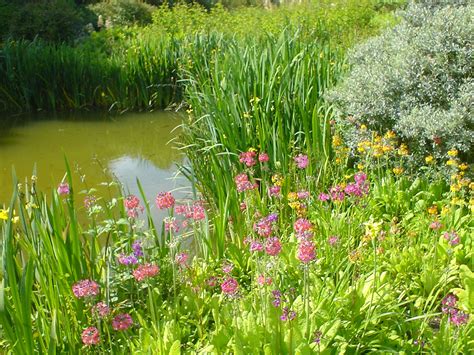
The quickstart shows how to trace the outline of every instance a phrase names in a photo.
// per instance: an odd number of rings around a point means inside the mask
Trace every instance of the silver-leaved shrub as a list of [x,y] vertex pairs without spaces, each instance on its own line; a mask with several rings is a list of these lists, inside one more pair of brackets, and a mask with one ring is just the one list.
[[363,124],[376,131],[394,130],[408,143],[411,151],[420,158],[426,154],[443,155],[448,149],[457,148],[466,160],[474,160],[473,148],[474,144],[474,75],[473,43],[474,39],[474,6],[472,1],[439,1],[412,2],[401,15],[402,19],[398,25],[354,48],[349,55],[349,60],[352,66],[351,71],[342,83],[327,95],[334,104],[339,122],[345,127],[346,137],[350,142],[356,142],[357,128]]

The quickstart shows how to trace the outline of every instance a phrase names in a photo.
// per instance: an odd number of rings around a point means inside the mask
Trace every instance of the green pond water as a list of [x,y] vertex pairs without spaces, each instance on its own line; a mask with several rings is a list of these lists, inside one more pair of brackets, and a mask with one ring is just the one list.
[[[177,137],[178,131],[176,127],[181,123],[179,115],[165,112],[154,113],[131,113],[118,116],[109,116],[102,114],[72,115],[51,117],[46,116],[20,124],[3,125],[0,129],[0,206],[9,204],[13,187],[12,168],[20,182],[30,178],[35,170],[38,189],[47,193],[56,188],[63,178],[66,170],[64,160],[66,155],[73,173],[74,188],[76,192],[92,188],[97,188],[97,195],[106,197],[107,188],[103,184],[114,179],[120,182],[127,192],[139,195],[136,179],[140,180],[148,200],[152,202],[158,192],[174,190],[178,198],[184,196],[189,189],[187,181],[182,177],[175,177],[177,170],[176,164],[182,162],[183,158],[170,141]],[[155,218],[161,217],[159,213],[154,209]]]

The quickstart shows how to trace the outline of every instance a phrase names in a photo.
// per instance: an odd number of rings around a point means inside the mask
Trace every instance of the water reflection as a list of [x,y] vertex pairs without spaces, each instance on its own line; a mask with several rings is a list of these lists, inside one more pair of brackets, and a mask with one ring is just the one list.
[[186,182],[184,178],[172,179],[177,170],[176,163],[182,162],[182,155],[169,142],[174,139],[178,133],[174,128],[180,124],[179,115],[159,112],[143,114],[128,114],[117,117],[103,116],[98,117],[70,115],[65,117],[55,116],[54,119],[38,120],[0,129],[0,206],[9,202],[11,196],[13,180],[11,174],[13,167],[20,181],[31,176],[35,166],[39,189],[47,192],[56,187],[65,174],[64,156],[68,159],[74,173],[74,184],[77,191],[87,188],[96,187],[115,176],[130,193],[139,194],[136,179],[140,180],[148,200],[152,201],[158,192],[186,187]]

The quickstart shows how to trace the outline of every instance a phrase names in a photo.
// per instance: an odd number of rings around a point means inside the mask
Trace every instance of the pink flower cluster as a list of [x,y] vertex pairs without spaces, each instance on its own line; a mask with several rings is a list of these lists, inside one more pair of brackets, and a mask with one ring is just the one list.
[[268,193],[270,197],[281,197],[281,187],[277,185],[273,185],[275,186],[270,186],[268,189]]
[[294,222],[294,229],[298,238],[301,239],[310,239],[313,235],[313,227],[312,223],[308,220],[304,218],[300,218]]
[[239,286],[237,280],[231,277],[226,277],[222,283],[221,284],[221,289],[224,294],[232,296],[233,295],[234,295],[238,292],[238,288]]
[[265,251],[268,255],[272,256],[276,256],[281,252],[282,246],[280,242],[279,238],[275,237],[271,237],[266,240],[265,247]]
[[72,290],[76,298],[83,298],[96,296],[99,294],[100,290],[99,285],[94,281],[87,279],[79,281],[72,286]]
[[259,187],[257,183],[252,183],[250,182],[246,173],[240,173],[234,178],[237,188],[238,193],[242,192],[255,189]]
[[308,166],[309,162],[308,156],[306,155],[300,154],[293,158],[296,164],[299,169],[304,169]]
[[137,281],[141,282],[142,281],[148,278],[149,278],[153,277],[159,273],[159,268],[158,266],[153,264],[148,263],[139,266],[133,271],[133,275]]
[[[246,152],[244,152],[240,153],[239,157],[239,161],[244,164],[248,167],[252,167],[256,164],[256,160],[257,154],[255,150],[251,149]],[[269,161],[269,157],[267,153],[263,152],[261,152],[258,156],[258,161],[262,163],[267,162]]]
[[182,253],[177,254],[175,260],[177,264],[181,267],[185,267],[189,256],[187,253],[182,252]]
[[278,214],[274,213],[273,213],[255,222],[253,227],[255,232],[260,236],[263,237],[269,237],[273,232],[273,223],[277,221],[278,218]]
[[61,195],[68,195],[70,192],[70,187],[68,183],[62,182],[64,183],[60,183],[57,189],[58,194]]
[[170,192],[160,192],[157,196],[155,200],[157,208],[160,209],[168,209],[173,207],[175,203],[175,199]]
[[354,196],[360,198],[368,194],[369,190],[369,184],[367,180],[367,176],[364,172],[359,172],[354,175],[354,182],[348,184],[344,187],[340,185],[333,186],[329,189],[329,193],[319,193],[318,199],[323,202],[331,200],[337,202],[342,202],[346,196]]
[[460,239],[458,234],[453,230],[454,231],[448,232],[444,232],[443,235],[444,239],[448,241],[448,242],[451,246],[455,246],[459,244],[460,243]]
[[104,318],[108,316],[110,313],[110,307],[104,302],[99,302],[93,306],[92,309],[92,314],[99,316],[100,318]]
[[176,205],[174,210],[176,215],[183,216],[188,219],[192,219],[196,221],[202,220],[205,219],[205,210],[204,205],[202,201],[196,201],[191,205],[193,206],[185,205]]
[[112,322],[112,326],[114,330],[118,330],[121,331],[126,330],[132,326],[133,324],[133,320],[131,316],[129,314],[123,313],[124,314],[119,314],[113,318]]
[[262,274],[260,274],[257,279],[258,286],[259,285],[263,286],[266,285],[271,285],[272,283],[272,278],[268,277],[266,277]]
[[303,263],[306,264],[316,259],[316,256],[315,247],[314,243],[308,240],[302,240],[299,245],[297,255],[298,259]]
[[458,297],[452,294],[448,294],[442,301],[442,312],[448,315],[448,319],[450,323],[454,324],[456,326],[460,326],[468,323],[469,318],[469,314],[466,313],[457,308]]
[[87,346],[93,345],[97,345],[100,341],[100,337],[99,330],[95,327],[89,327],[85,329],[84,330],[81,336],[83,344]]
[[139,212],[143,212],[144,208],[144,207],[140,205],[140,201],[138,197],[134,195],[130,195],[125,198],[124,203],[125,209],[126,207],[128,217],[133,218],[137,218],[139,213]]

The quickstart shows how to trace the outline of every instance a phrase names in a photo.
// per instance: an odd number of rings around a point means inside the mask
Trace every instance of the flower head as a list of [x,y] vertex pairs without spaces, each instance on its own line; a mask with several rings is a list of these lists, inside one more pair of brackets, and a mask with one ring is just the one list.
[[96,296],[99,294],[100,290],[99,285],[94,281],[87,279],[79,281],[72,286],[72,290],[76,298],[84,298],[89,297]]
[[170,192],[160,192],[157,196],[155,200],[156,204],[159,209],[166,209],[171,208],[173,207],[175,203],[175,199]]
[[303,263],[308,263],[312,261],[316,258],[315,247],[315,246],[312,242],[307,240],[303,240],[300,244],[298,249],[297,256],[299,260]]
[[148,263],[139,266],[133,271],[133,275],[136,280],[140,282],[146,279],[156,276],[159,272],[159,270],[160,270],[158,266],[153,264]]
[[84,330],[81,336],[83,344],[87,346],[93,345],[97,345],[100,341],[100,337],[99,330],[95,327],[89,327],[85,329]]
[[114,330],[118,330],[121,331],[126,330],[132,326],[133,325],[133,321],[132,317],[128,314],[124,313],[125,314],[119,314],[113,318],[112,322],[112,326]]
[[280,241],[277,237],[271,237],[273,238],[268,238],[265,245],[265,250],[267,254],[271,256],[275,256],[279,254],[281,251],[282,247]]
[[58,194],[61,195],[68,195],[70,192],[70,187],[68,183],[63,183],[65,182],[61,183],[60,183],[57,189]]
[[178,265],[182,267],[186,266],[186,263],[188,259],[189,255],[186,253],[182,252],[177,255],[176,256],[175,260]]
[[239,286],[237,281],[233,278],[232,277],[228,277],[222,282],[221,287],[221,289],[224,294],[229,295],[234,295],[237,293],[238,289]]
[[269,157],[267,153],[263,152],[259,154],[258,158],[259,162],[267,162],[269,161]]
[[294,160],[297,165],[298,168],[300,169],[304,169],[308,166],[309,162],[308,156],[307,155],[299,154],[298,156],[294,157]]
[[450,245],[453,246],[457,245],[460,243],[460,239],[458,235],[455,231],[450,231],[452,232],[447,232],[443,233],[443,237],[447,240]]
[[106,303],[101,301],[102,302],[99,302],[92,307],[92,313],[95,315],[99,316],[100,318],[104,318],[108,316],[110,313],[110,308]]

